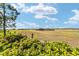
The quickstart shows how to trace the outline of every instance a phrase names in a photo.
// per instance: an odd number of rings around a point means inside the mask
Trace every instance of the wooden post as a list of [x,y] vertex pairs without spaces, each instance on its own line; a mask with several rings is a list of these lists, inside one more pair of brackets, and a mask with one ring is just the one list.
[[33,32],[31,37],[33,40],[34,36],[34,35]]

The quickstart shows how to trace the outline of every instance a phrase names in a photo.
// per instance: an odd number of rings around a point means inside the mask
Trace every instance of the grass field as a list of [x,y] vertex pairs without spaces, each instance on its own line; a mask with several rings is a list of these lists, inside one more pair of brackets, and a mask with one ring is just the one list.
[[50,30],[52,31],[46,30],[41,31],[39,30],[7,30],[6,40],[3,39],[3,31],[0,31],[0,55],[5,56],[70,56],[74,55],[75,56],[79,55],[79,30],[54,30],[56,31]]
[[[6,33],[9,34],[11,34],[9,32],[13,33],[17,32],[15,33],[20,34],[27,36],[28,38],[32,38],[31,37],[32,32],[34,34],[34,38],[36,38],[40,40],[40,41],[44,40],[49,41],[60,42],[64,41],[62,42],[67,42],[69,44],[73,47],[79,47],[79,30],[57,30],[53,31],[52,29],[52,31],[48,31],[44,30],[45,31],[35,30],[8,30],[10,31]],[[3,32],[1,30],[0,32],[0,36],[1,36]]]
[[27,35],[27,37],[31,38],[31,34],[33,33],[34,34],[34,38],[37,38],[42,41],[43,40],[50,41],[59,42],[63,42],[61,41],[66,42],[69,44],[74,47],[79,47],[79,30],[61,30],[49,31],[43,30],[45,31],[35,30],[16,30],[15,29],[16,33],[24,35]]

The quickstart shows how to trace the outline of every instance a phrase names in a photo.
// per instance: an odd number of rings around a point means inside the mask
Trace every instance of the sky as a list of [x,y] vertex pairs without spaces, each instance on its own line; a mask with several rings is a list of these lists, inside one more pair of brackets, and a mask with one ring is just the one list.
[[40,28],[79,28],[79,3],[17,3],[19,4],[12,3],[11,5],[15,7],[13,8],[15,8],[20,12],[20,16],[19,14],[16,20],[16,28],[21,29],[31,29],[35,28],[33,29],[37,28],[35,29]]

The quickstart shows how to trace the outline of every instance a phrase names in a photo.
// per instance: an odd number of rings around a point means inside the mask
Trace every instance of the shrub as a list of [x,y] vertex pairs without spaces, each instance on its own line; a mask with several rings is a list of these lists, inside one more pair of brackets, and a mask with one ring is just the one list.
[[15,42],[16,40],[19,41],[21,41],[19,40],[25,36],[19,35],[8,35],[10,36],[6,36],[6,40],[9,42]]

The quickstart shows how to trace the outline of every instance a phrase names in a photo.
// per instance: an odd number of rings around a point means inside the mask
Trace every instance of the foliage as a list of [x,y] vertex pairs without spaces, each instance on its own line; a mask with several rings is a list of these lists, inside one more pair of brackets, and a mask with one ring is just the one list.
[[16,26],[15,25],[15,21],[18,15],[19,15],[18,11],[14,8],[15,7],[8,3],[0,3],[0,29],[3,28],[4,32],[4,39],[6,35],[6,28],[15,28]]
[[18,10],[16,10],[13,6],[8,3],[0,3],[0,28],[2,26],[4,19],[4,13],[5,15],[5,19],[6,23],[5,24],[7,25],[5,25],[7,28],[16,26],[14,25],[15,23],[15,21],[18,15],[19,15]]
[[[5,56],[73,56],[71,55],[75,56],[78,56],[79,54],[79,48],[73,48],[64,42],[45,42],[43,43],[37,39],[30,39],[24,36],[20,35],[10,35],[12,36],[7,36],[7,40],[14,40],[10,43],[9,41],[0,40],[0,55]],[[15,37],[16,39],[14,42]]]
[[18,35],[12,35],[6,36],[6,40],[9,42],[15,42],[17,39],[18,41],[22,38],[24,37],[20,34]]

